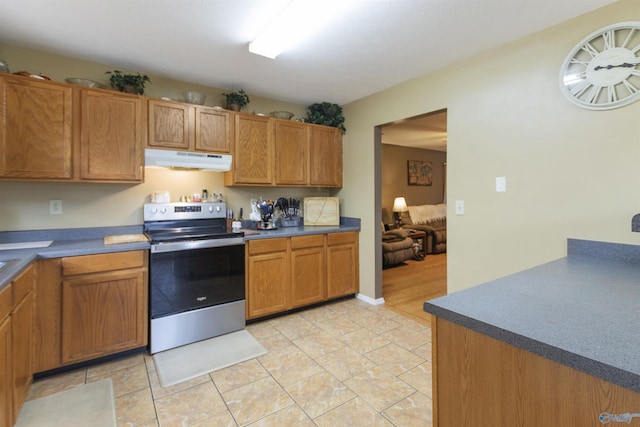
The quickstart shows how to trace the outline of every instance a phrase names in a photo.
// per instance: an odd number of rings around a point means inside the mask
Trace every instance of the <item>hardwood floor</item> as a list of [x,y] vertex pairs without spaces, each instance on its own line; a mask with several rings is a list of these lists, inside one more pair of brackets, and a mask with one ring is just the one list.
[[409,260],[400,265],[384,269],[382,273],[383,295],[387,307],[422,323],[430,324],[430,315],[423,311],[423,303],[427,300],[446,295],[447,291],[447,253],[429,255],[422,261]]

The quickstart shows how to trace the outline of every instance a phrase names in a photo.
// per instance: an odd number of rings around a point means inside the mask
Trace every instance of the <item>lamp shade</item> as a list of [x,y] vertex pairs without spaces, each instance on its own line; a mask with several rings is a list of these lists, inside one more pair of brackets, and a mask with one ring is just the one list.
[[394,201],[393,208],[393,212],[404,212],[408,210],[406,202],[404,197],[396,197]]

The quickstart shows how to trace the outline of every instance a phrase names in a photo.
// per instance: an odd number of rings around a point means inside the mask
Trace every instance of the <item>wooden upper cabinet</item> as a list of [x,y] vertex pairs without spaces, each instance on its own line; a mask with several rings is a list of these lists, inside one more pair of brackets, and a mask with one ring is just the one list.
[[233,122],[233,114],[227,111],[213,108],[201,107],[195,107],[195,150],[225,154],[232,154],[232,150],[233,130],[232,126]]
[[184,150],[188,150],[192,145],[193,131],[193,110],[191,106],[182,103],[151,99],[148,102],[148,146],[155,148],[170,148]]
[[310,132],[309,145],[309,184],[313,186],[338,187],[342,187],[343,162],[342,151],[342,137],[339,129],[325,126],[309,125]]
[[7,76],[0,78],[0,177],[20,179],[69,179],[73,177],[72,158],[72,118],[72,91],[70,87],[32,78]]
[[146,137],[146,117],[144,105],[144,99],[136,95],[125,94],[103,91],[82,89],[80,93],[80,178],[84,180],[113,181],[142,182],[143,178],[143,153]]
[[148,100],[148,146],[154,148],[167,148],[188,151],[196,151],[225,154],[231,154],[233,133],[233,113],[224,110],[208,107],[195,106],[183,103],[153,99]]
[[225,173],[225,184],[230,185],[238,184],[253,185],[272,184],[273,154],[273,144],[271,126],[271,120],[267,117],[245,114],[235,113],[235,128],[233,170]]
[[308,126],[302,123],[286,120],[282,120],[274,119],[275,137],[275,156],[274,179],[276,185],[306,185],[308,178],[307,174],[308,150]]

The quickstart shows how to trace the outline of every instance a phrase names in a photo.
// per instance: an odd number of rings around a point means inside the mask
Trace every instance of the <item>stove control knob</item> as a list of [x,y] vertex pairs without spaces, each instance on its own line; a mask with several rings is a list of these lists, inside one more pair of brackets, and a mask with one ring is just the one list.
[[216,212],[220,212],[221,211],[221,207],[220,206],[216,206],[216,208],[215,206]]
[[152,208],[151,209],[151,213],[156,214],[158,211],[159,210],[155,207],[154,207]]
[[208,207],[209,212],[213,212],[213,207],[211,206]]
[[160,212],[163,214],[167,212],[167,209],[165,208],[161,208]]

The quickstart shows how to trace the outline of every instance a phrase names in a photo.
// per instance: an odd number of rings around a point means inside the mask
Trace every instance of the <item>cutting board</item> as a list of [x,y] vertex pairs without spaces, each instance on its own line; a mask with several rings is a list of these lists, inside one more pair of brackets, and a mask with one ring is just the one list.
[[310,198],[305,198],[303,203],[304,207],[303,214],[305,226],[338,225],[340,224],[339,206],[339,199],[336,197],[308,197]]
[[122,235],[113,235],[104,237],[104,245],[117,244],[129,243],[144,242],[148,242],[148,238],[142,234],[126,234]]

